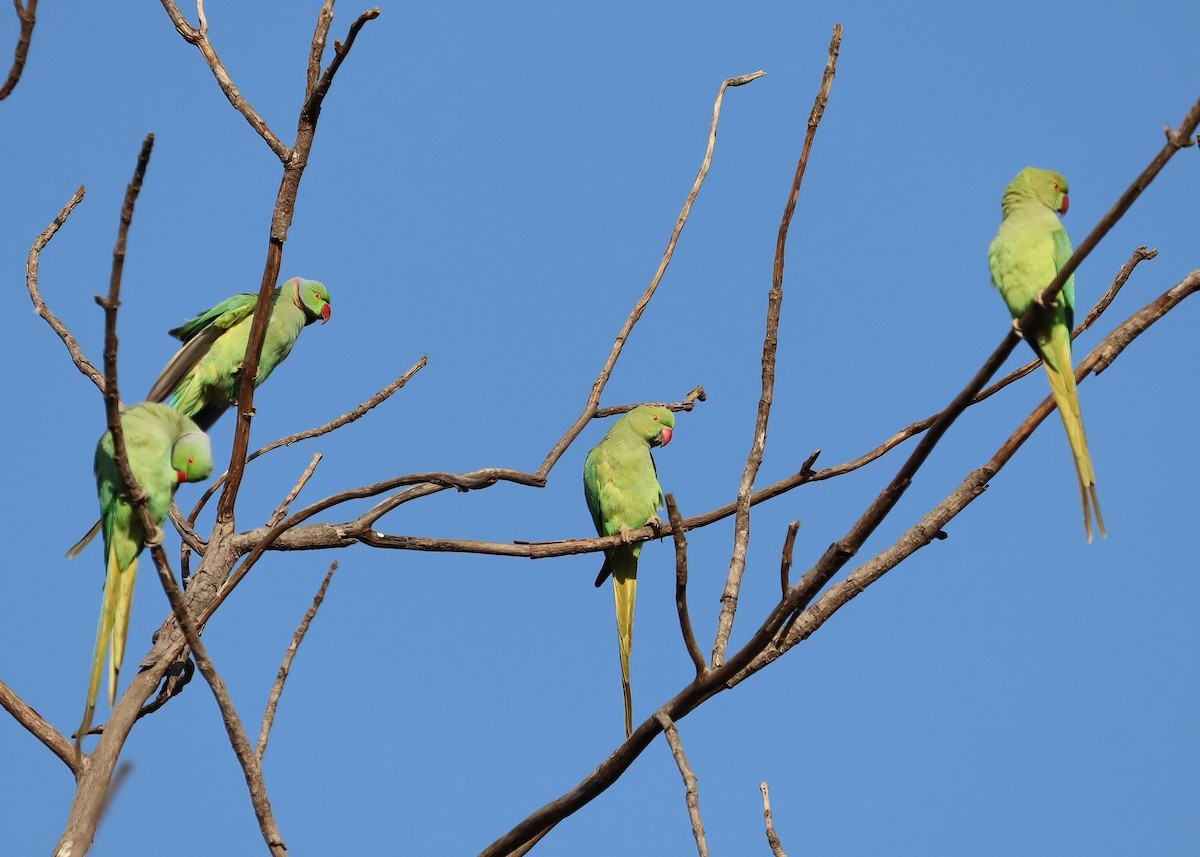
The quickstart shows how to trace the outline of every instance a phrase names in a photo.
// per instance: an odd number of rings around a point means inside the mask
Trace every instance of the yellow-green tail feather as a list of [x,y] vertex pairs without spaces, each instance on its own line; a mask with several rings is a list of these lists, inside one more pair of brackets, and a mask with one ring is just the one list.
[[1062,418],[1072,451],[1080,488],[1085,527],[1088,543],[1092,541],[1092,516],[1093,512],[1101,536],[1106,537],[1106,531],[1098,500],[1095,476],[1085,434],[1071,360],[1069,337],[1064,326],[1057,326],[1043,347],[1052,350],[1053,361],[1059,368],[1052,366],[1049,360],[1043,361],[1050,380],[1053,397]]
[[124,658],[139,557],[135,557],[123,572],[118,572],[118,591],[114,607],[113,626],[110,640],[111,650],[109,660],[109,706],[114,706],[120,668]]
[[630,657],[632,645],[633,626],[637,584],[637,557],[631,552],[613,551],[613,586],[617,625],[624,700],[626,738],[632,734],[632,700],[630,678]]
[[[79,750],[83,739],[91,729],[102,675],[106,658],[110,653],[115,618],[117,611],[117,603],[122,585],[122,575],[117,562],[115,549],[110,548],[107,560],[107,569],[100,616],[98,621],[97,636],[90,675],[84,716],[75,738],[76,749]],[[110,707],[114,701],[114,682],[110,672]]]

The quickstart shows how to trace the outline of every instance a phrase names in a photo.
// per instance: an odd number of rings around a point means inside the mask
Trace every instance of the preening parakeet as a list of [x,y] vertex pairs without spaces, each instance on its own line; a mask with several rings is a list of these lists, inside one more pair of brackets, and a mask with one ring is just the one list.
[[[114,705],[119,670],[123,660],[139,556],[147,538],[117,469],[111,432],[106,432],[97,445],[94,467],[101,512],[106,573],[102,605],[83,721],[76,736],[77,747],[91,728],[102,673],[107,652],[109,665],[109,706]],[[209,439],[193,421],[165,405],[147,402],[126,409],[120,419],[130,467],[139,485],[149,498],[149,510],[156,526],[162,527],[179,483],[203,480],[211,474],[213,465]]]
[[[238,370],[244,359],[253,315],[258,299],[257,294],[245,293],[228,298],[206,312],[168,332],[185,343],[167,365],[147,396],[148,401],[164,402],[195,421],[202,430],[207,430],[232,405],[236,404]],[[289,354],[304,327],[318,320],[327,322],[332,314],[329,293],[321,282],[293,277],[274,290],[272,310],[266,331],[255,386],[261,385]]]
[[[213,308],[168,333],[184,343],[183,347],[173,356],[147,395],[147,401],[166,403],[195,422],[205,432],[226,410],[236,403],[238,379],[236,374],[244,359],[253,315],[258,299],[257,294],[243,293],[224,300]],[[329,293],[321,282],[293,277],[274,291],[272,312],[268,322],[255,387],[260,386],[289,354],[304,327],[319,319],[326,323],[332,314]],[[65,554],[70,558],[78,556],[100,529],[98,523]]]
[[[1072,255],[1071,242],[1056,213],[1066,214],[1069,203],[1067,180],[1057,172],[1029,167],[1022,170],[1006,188],[1002,198],[1003,221],[988,251],[992,281],[1006,301],[1014,322],[1022,318]],[[1040,317],[1034,329],[1019,331],[1042,360],[1050,380],[1053,397],[1062,418],[1071,447],[1080,488],[1087,539],[1092,540],[1092,511],[1101,535],[1106,535],[1096,490],[1095,477],[1084,430],[1072,363],[1071,332],[1074,321],[1074,275],[1067,280],[1053,307]]]
[[[656,511],[665,503],[651,452],[651,447],[668,445],[673,435],[674,415],[664,407],[643,405],[634,409],[617,421],[597,446],[590,451],[585,461],[583,478],[585,495],[598,535],[605,536],[621,534],[624,539],[629,532],[660,521]],[[642,546],[641,542],[619,546],[608,551],[595,584],[597,588],[612,574],[625,710],[625,731],[628,738],[632,731],[632,705],[629,663],[632,641],[638,560]]]

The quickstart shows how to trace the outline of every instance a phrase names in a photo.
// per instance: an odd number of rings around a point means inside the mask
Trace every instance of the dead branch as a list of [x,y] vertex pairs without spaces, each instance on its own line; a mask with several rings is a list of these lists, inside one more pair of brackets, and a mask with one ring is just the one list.
[[551,449],[535,473],[543,482],[555,464],[596,414],[602,392],[606,386],[626,341],[654,295],[673,257],[676,245],[690,214],[691,209],[710,168],[715,147],[720,113],[726,89],[732,86],[742,86],[765,75],[762,70],[725,80],[720,86],[714,104],[706,152],[692,188],[688,195],[669,239],[658,268],[645,291],[630,313],[617,336],[612,349],[592,387],[583,411],[563,436]]
[[44,719],[34,708],[27,703],[5,683],[0,679],[0,705],[19,723],[23,726],[66,764],[74,776],[79,777],[79,761],[74,748],[70,741]]
[[770,801],[768,784],[764,781],[760,783],[760,789],[763,801],[764,822],[766,835],[773,857],[787,857],[775,829]]
[[26,267],[26,282],[28,291],[37,314],[46,321],[63,342],[77,368],[95,384],[103,394],[104,388],[104,379],[102,374],[84,355],[75,337],[45,303],[41,295],[39,283],[40,254],[74,210],[82,201],[86,192],[85,187],[80,186],[72,197],[51,223],[35,240],[28,255]]
[[16,46],[15,45],[13,63],[5,82],[0,88],[0,100],[7,98],[16,86],[19,81],[24,69],[34,27],[36,23],[37,0],[28,0],[23,6],[20,0],[13,0],[15,11],[20,23],[20,29]]
[[685,797],[693,833],[697,846],[699,857],[708,857],[708,851],[703,823],[699,807],[698,788],[698,781],[688,761],[679,735],[675,725],[668,715],[660,711],[655,716],[671,749],[685,786]]
[[773,399],[778,332],[783,296],[783,276],[788,234],[814,139],[826,106],[835,74],[843,31],[840,24],[836,24],[833,30],[823,77],[811,111],[801,151],[778,231],[771,286],[769,294],[761,367],[762,385],[753,439],[738,489],[734,527],[734,544],[725,586],[721,599],[721,607],[711,660],[713,667],[720,666],[724,659],[735,617],[750,535],[750,499],[765,450],[769,414]]
[[335,561],[331,565],[292,639],[280,667],[268,698],[264,713],[255,755],[260,766],[262,763],[278,704],[293,661],[304,638],[324,599],[333,575],[339,564]]
[[668,493],[665,499],[675,547],[676,567],[676,584],[675,597],[681,632],[686,649],[694,664],[697,678],[707,672],[707,666],[695,636],[690,617],[687,601],[687,584],[688,574],[686,537],[680,513],[673,494]]

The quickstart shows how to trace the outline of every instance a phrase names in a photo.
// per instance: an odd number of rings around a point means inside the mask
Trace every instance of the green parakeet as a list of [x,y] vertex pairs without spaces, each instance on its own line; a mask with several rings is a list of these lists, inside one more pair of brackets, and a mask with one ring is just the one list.
[[[169,332],[185,344],[169,362],[147,396],[148,401],[164,402],[195,421],[202,430],[207,430],[237,400],[237,373],[244,359],[253,315],[258,299],[257,294],[245,293],[228,298],[206,312]],[[329,294],[323,283],[293,277],[274,291],[272,308],[259,363],[256,386],[261,385],[289,354],[304,327],[318,320],[327,322],[332,314]]]
[[[1071,256],[1071,242],[1056,213],[1067,214],[1069,203],[1067,180],[1057,172],[1029,167],[1022,170],[1005,190],[1002,199],[1003,222],[989,248],[989,263],[992,280],[1007,304],[1014,321],[1021,319]],[[1050,381],[1053,397],[1064,423],[1079,481],[1087,541],[1092,541],[1092,511],[1101,535],[1106,535],[1096,490],[1095,477],[1084,430],[1072,363],[1071,332],[1074,321],[1074,277],[1068,278],[1053,307],[1043,315],[1032,330],[1020,331],[1043,362]]]
[[[674,415],[664,407],[643,405],[634,409],[617,421],[601,441],[589,453],[585,461],[583,478],[585,497],[598,534],[602,536],[622,535],[623,541],[629,532],[660,521],[656,511],[665,503],[651,452],[651,447],[668,445],[673,435]],[[629,662],[631,653],[638,560],[642,546],[641,542],[619,546],[608,551],[595,584],[597,588],[612,574],[625,710],[625,731],[628,738],[632,731],[632,705]]]
[[[106,577],[84,717],[76,737],[77,747],[91,727],[106,654],[109,662],[109,706],[114,705],[119,670],[123,660],[139,555],[146,539],[140,520],[128,497],[116,465],[111,432],[106,432],[97,445],[94,468],[101,511]],[[147,402],[126,409],[120,419],[130,467],[139,485],[149,498],[149,510],[156,525],[162,527],[179,483],[203,480],[211,474],[213,465],[209,439],[193,421],[165,405]]]
[[[195,422],[202,430],[207,431],[226,410],[236,403],[238,379],[236,374],[244,358],[253,315],[258,299],[257,294],[243,293],[227,299],[206,312],[168,332],[185,344],[169,362],[147,395],[147,401],[166,403]],[[268,322],[255,387],[260,386],[289,354],[304,327],[319,319],[326,323],[331,315],[330,294],[321,282],[293,277],[274,291],[272,312]],[[77,557],[99,531],[99,522],[65,554],[70,558]]]

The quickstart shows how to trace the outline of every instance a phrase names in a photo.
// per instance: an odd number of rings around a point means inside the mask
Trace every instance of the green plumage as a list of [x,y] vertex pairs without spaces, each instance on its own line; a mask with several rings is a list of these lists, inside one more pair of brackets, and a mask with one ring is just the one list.
[[[257,294],[244,293],[233,296],[168,333],[185,343],[169,362],[146,396],[149,402],[163,402],[193,420],[201,430],[207,431],[228,408],[236,404],[238,373],[244,359],[254,311],[258,300]],[[274,291],[272,309],[266,330],[255,387],[260,386],[289,354],[304,327],[318,320],[327,322],[332,314],[328,290],[321,282],[293,277]],[[78,556],[100,530],[98,522],[65,554],[69,559]]]
[[[205,431],[237,400],[237,372],[244,360],[253,314],[259,297],[255,294],[245,293],[234,296],[169,332],[185,344],[167,365],[147,396],[148,401],[165,402],[194,421]],[[271,316],[268,322],[255,385],[261,385],[288,355],[304,327],[318,320],[328,321],[331,314],[329,293],[323,283],[293,277],[274,291]]]
[[[673,435],[674,415],[666,408],[644,405],[635,408],[615,423],[599,444],[590,451],[585,461],[583,478],[585,496],[598,534],[602,536],[621,535],[624,540],[629,532],[658,521],[657,512],[664,502],[650,450],[652,446],[666,445]],[[638,559],[643,545],[639,542],[608,550],[595,584],[599,586],[612,574],[625,708],[625,729],[627,737],[632,733],[632,706],[629,665],[636,594]]]
[[[113,706],[127,635],[138,559],[147,538],[117,470],[111,432],[106,432],[97,445],[94,468],[100,505],[106,573],[102,605],[83,721],[76,735],[77,748],[90,729],[106,657],[109,663],[109,704]],[[120,420],[130,467],[141,489],[147,493],[150,514],[158,528],[166,520],[175,491],[181,482],[203,480],[212,473],[213,464],[208,437],[188,418],[160,403],[144,403],[125,409]]]
[[[1024,316],[1072,255],[1071,242],[1057,215],[1067,213],[1069,185],[1061,173],[1025,167],[1007,187],[1002,198],[1003,221],[989,249],[989,263],[993,284],[999,289],[1015,322]],[[1062,418],[1071,447],[1080,488],[1087,540],[1092,541],[1092,512],[1102,536],[1106,534],[1095,485],[1095,477],[1083,425],[1073,368],[1070,336],[1074,321],[1074,275],[1066,282],[1054,305],[1041,314],[1032,329],[1020,331],[1042,360],[1049,377],[1053,396]]]

